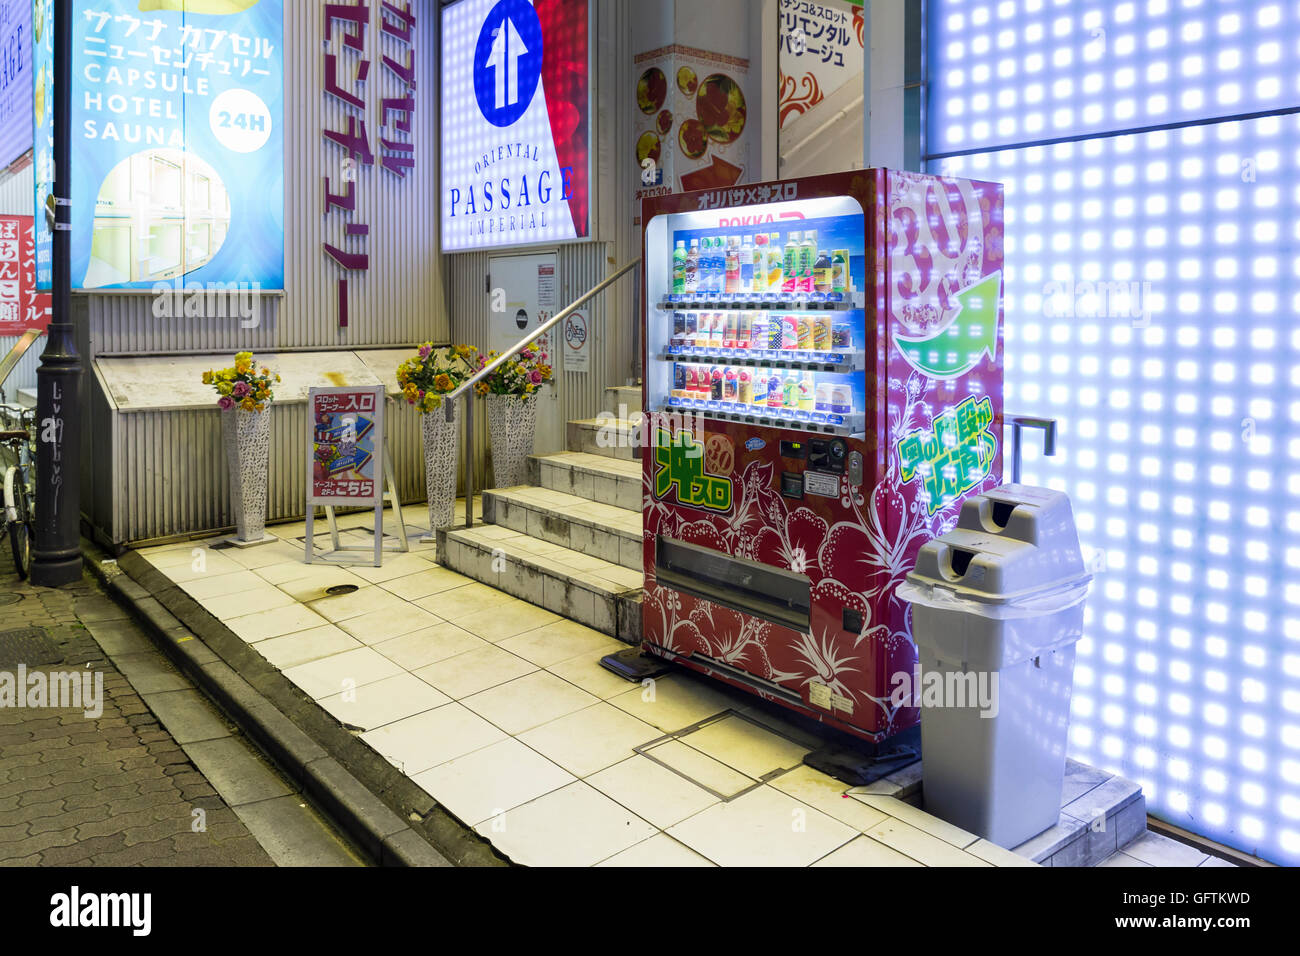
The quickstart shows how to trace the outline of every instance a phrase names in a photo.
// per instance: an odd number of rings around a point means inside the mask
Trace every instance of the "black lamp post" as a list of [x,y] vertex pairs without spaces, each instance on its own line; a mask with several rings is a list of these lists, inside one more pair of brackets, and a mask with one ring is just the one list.
[[[70,304],[70,176],[72,0],[54,0],[54,158],[55,166],[52,253],[52,313],[46,344],[37,373],[37,434],[35,542],[30,577],[34,585],[55,587],[80,580],[82,571],[80,544],[80,503],[81,363],[76,347]],[[36,210],[39,217],[48,211]]]

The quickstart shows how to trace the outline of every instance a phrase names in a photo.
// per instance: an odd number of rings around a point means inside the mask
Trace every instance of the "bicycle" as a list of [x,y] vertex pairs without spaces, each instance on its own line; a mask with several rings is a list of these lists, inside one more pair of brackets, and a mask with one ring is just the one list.
[[0,448],[5,448],[3,496],[5,524],[19,577],[26,580],[30,569],[32,541],[34,537],[36,444],[35,439],[35,410],[0,403]]

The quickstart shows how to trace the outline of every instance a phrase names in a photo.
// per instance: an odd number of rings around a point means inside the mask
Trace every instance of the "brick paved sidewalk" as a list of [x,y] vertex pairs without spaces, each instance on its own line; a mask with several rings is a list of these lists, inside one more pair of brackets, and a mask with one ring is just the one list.
[[[80,708],[0,708],[0,866],[38,865],[133,866],[270,866],[271,859],[114,666],[79,620],[78,612],[88,619],[106,611],[108,600],[91,580],[57,590],[34,588],[17,578],[7,546],[0,551],[0,602],[19,596],[18,602],[0,604],[0,633],[26,627],[41,627],[63,655],[63,662],[27,668],[28,673],[86,671],[103,674],[103,712],[97,719],[89,719]],[[16,663],[0,660],[0,671],[16,673]],[[197,816],[206,829],[194,831]]]

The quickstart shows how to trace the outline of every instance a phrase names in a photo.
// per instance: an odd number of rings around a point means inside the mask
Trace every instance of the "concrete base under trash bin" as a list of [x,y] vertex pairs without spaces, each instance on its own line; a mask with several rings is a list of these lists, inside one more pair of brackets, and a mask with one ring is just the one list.
[[[945,820],[1010,850],[1056,824],[1060,812],[1075,648],[1073,643],[996,671],[996,715],[973,717],[977,707],[923,706],[921,717],[925,809]],[[920,646],[921,673],[943,674],[946,681],[964,676],[959,662],[940,660],[932,649]]]

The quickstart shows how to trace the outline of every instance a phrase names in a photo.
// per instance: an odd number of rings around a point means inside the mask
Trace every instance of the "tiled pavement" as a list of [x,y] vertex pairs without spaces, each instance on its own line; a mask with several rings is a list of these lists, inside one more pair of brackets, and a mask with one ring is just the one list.
[[[0,608],[1,632],[18,627],[42,627],[64,660],[38,668],[46,674],[74,672],[103,675],[103,708],[100,717],[88,717],[84,708],[0,708],[0,866],[196,866],[357,865],[358,858],[156,650],[134,623],[89,580],[56,590],[34,588],[17,578],[6,548],[0,558],[0,594],[20,599]],[[15,674],[17,661],[3,660],[0,669]]]
[[[36,589],[18,580],[6,548],[0,560],[0,593],[19,595],[21,601],[0,608],[1,630],[30,626],[44,628],[63,653],[63,663],[40,668],[43,672],[75,670],[103,674],[103,712],[98,719],[87,719],[82,709],[0,707],[0,866],[100,865],[272,865],[267,853],[194,765],[80,623],[76,611],[93,618],[108,603],[89,582],[57,590]],[[206,832],[193,832],[196,809],[206,816]]]
[[[202,541],[146,549],[141,554],[314,700],[508,858],[528,865],[1032,865],[1027,860],[931,816],[897,796],[847,786],[800,763],[820,740],[745,695],[687,673],[672,673],[645,687],[630,684],[599,667],[599,657],[627,646],[597,631],[438,566],[434,548],[411,534],[411,554],[386,555],[383,568],[304,564],[301,523],[272,527],[281,542],[245,550],[208,548]],[[424,518],[422,505],[403,510],[412,532]],[[370,516],[342,517],[341,526],[354,530]],[[326,587],[354,585],[354,592],[330,597]]]

